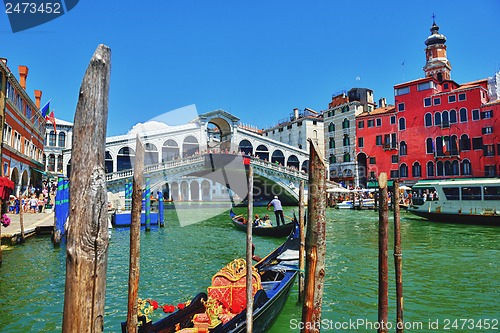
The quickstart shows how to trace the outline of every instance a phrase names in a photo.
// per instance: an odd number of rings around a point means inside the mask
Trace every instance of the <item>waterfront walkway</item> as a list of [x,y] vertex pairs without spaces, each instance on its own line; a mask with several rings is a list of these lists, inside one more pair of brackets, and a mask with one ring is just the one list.
[[[38,233],[51,233],[54,223],[54,212],[48,213],[23,213],[23,221],[25,238],[29,237]],[[20,214],[7,214],[11,220],[11,224],[7,227],[0,226],[1,230],[1,243],[4,244],[11,245],[16,244],[21,235]]]

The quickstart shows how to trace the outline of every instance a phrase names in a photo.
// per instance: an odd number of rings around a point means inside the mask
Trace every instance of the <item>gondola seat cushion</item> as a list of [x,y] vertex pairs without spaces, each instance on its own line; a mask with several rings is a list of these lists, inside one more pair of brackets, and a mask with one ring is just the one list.
[[[243,259],[236,259],[223,268],[212,277],[212,284],[208,289],[208,299],[205,303],[206,310],[205,313],[196,315],[194,319],[195,327],[201,327],[206,323],[211,329],[217,321],[225,323],[230,320],[236,315],[242,312],[246,307],[246,261]],[[252,271],[252,295],[254,296],[262,288],[260,276],[257,270],[253,266]]]

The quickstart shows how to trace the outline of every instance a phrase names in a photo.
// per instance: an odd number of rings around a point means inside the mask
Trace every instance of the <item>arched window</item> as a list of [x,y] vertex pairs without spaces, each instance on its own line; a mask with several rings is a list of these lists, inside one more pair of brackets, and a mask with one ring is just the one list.
[[54,131],[50,131],[49,136],[49,146],[55,147],[56,145],[56,133]]
[[407,154],[407,145],[405,141],[401,141],[400,145],[399,154],[401,156],[406,156]]
[[451,155],[456,156],[459,154],[458,143],[457,136],[456,135],[452,135],[449,142],[450,150]]
[[259,159],[269,161],[269,152],[268,148],[264,145],[259,145],[256,149],[255,154]]
[[335,130],[335,124],[332,122],[330,122],[328,126],[328,132],[334,132]]
[[350,126],[349,120],[346,118],[345,117],[342,123],[342,128],[345,129],[349,128]]
[[247,155],[252,155],[253,153],[253,146],[249,140],[243,139],[245,140],[241,140],[239,144],[239,151],[242,152]]
[[62,155],[58,155],[57,164],[57,170],[55,171],[62,173],[63,171],[63,157]]
[[335,142],[334,138],[329,138],[329,147],[330,149],[334,149],[335,147]]
[[412,167],[412,176],[415,177],[421,177],[421,166],[419,162],[415,162]]
[[399,171],[400,177],[404,178],[408,177],[408,166],[404,163],[400,165]]
[[446,162],[445,160],[444,167],[444,172],[445,176],[453,175],[452,174],[451,162],[447,160]]
[[471,149],[471,145],[469,136],[466,134],[462,134],[464,135],[461,135],[459,142],[460,147],[460,151],[467,151]]
[[345,134],[347,135],[344,135],[343,140],[343,146],[349,146],[350,144],[350,140],[349,135]]
[[150,143],[145,143],[144,148],[144,165],[158,164],[158,150],[156,146],[154,144]]
[[331,164],[336,163],[336,158],[334,154],[330,154],[329,159],[329,163]]
[[183,157],[187,157],[195,155],[196,152],[199,152],[199,144],[197,139],[193,136],[188,136],[184,139],[183,144]]
[[285,160],[283,152],[280,150],[278,149],[274,151],[272,155],[271,162],[274,163],[281,165],[285,165]]
[[450,119],[450,123],[457,123],[457,114],[456,110],[452,109],[454,110],[450,110],[449,115]]
[[434,115],[434,125],[436,126],[440,126],[442,121],[441,118],[441,114],[440,112],[436,112]]
[[54,154],[50,154],[48,160],[48,168],[47,166],[48,171],[53,172],[55,171],[55,156]]
[[434,163],[432,161],[428,161],[430,162],[427,162],[427,167],[426,165],[427,173],[427,177],[433,177],[435,176],[434,169]]
[[291,167],[297,169],[298,171],[300,164],[300,163],[297,157],[298,156],[292,155],[291,154],[288,158],[287,163],[287,167]]
[[113,172],[113,159],[109,151],[106,151],[105,154],[105,171],[106,173],[110,173]]
[[467,122],[468,120],[467,113],[467,109],[465,108],[461,108],[459,111],[460,122]]
[[135,156],[135,152],[132,148],[128,147],[124,147],[119,150],[119,151],[117,155],[117,171],[132,169],[133,161]]
[[434,148],[434,143],[432,138],[427,138],[426,141],[426,153],[429,154],[434,154],[435,149]]
[[345,162],[349,162],[351,161],[350,154],[348,153],[344,153],[343,157],[343,161]]
[[444,174],[444,165],[442,161],[438,161],[436,164],[437,177],[438,176],[443,176]]
[[425,126],[428,127],[432,126],[432,114],[430,113],[426,113],[424,117]]
[[162,162],[165,162],[173,160],[180,157],[179,148],[177,143],[175,140],[169,139],[163,144],[162,151]]
[[469,160],[463,160],[461,163],[461,171],[462,175],[472,175],[471,168],[471,164]]
[[446,110],[442,112],[442,126],[445,127],[449,127],[450,122],[449,119],[449,115],[448,110],[447,112]]
[[65,148],[66,146],[66,136],[65,132],[59,132],[58,143],[58,147]]
[[400,118],[399,121],[399,130],[402,131],[406,129],[406,123],[405,118]]
[[451,172],[452,170],[452,175],[459,175],[459,162],[457,160],[453,160],[455,161],[452,161],[451,170],[452,168]]

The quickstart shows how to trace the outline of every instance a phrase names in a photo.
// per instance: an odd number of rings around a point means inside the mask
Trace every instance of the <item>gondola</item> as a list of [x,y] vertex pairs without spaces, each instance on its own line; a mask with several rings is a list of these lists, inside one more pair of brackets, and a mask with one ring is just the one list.
[[[253,316],[253,333],[262,333],[267,331],[276,320],[286,302],[298,273],[298,261],[300,241],[298,224],[295,218],[294,228],[285,242],[254,266],[252,282],[254,293]],[[214,301],[218,306],[210,306],[218,295],[227,295],[227,290],[213,294],[214,291],[221,291],[221,284],[219,278],[228,275],[228,269],[233,270],[236,261],[241,266],[245,261],[241,259],[237,259],[221,270],[212,279],[212,286],[208,288],[208,294],[203,292],[194,297],[188,306],[154,323],[146,321],[144,316],[139,317],[140,324],[138,333],[169,333],[173,332],[186,333],[199,333],[203,332],[216,333],[233,333],[246,332],[246,309],[242,310],[238,313],[228,315],[224,308],[228,307],[226,303],[227,299]],[[235,288],[230,293],[231,302],[239,301],[239,306],[246,307],[246,293],[245,288],[241,288],[230,285]],[[245,284],[246,274],[244,271],[238,282]],[[126,322],[121,323],[122,333],[127,333]],[[217,309],[215,318],[213,308]],[[230,275],[234,277],[234,270]],[[208,321],[202,319],[212,318]],[[234,309],[234,304],[229,306]]]
[[[252,234],[255,235],[261,236],[280,237],[284,237],[288,236],[291,232],[294,226],[294,222],[293,221],[284,225],[268,227],[252,227]],[[238,218],[242,215],[236,215],[231,208],[230,213],[230,217],[234,226],[239,229],[246,232],[247,226]]]

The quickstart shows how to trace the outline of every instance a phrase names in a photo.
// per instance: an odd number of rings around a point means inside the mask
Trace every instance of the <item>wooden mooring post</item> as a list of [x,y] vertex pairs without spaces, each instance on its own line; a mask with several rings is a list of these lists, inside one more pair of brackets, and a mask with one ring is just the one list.
[[253,329],[253,297],[252,274],[252,270],[253,264],[252,260],[253,256],[252,249],[252,228],[253,222],[252,218],[253,212],[253,169],[251,165],[248,165],[248,192],[247,196],[248,204],[248,211],[246,243],[246,313],[247,333],[252,333]]
[[378,297],[378,322],[379,326],[378,333],[387,333],[388,307],[388,199],[387,174],[383,172],[379,176],[379,236],[378,240],[379,248],[378,265],[379,275],[378,282],[379,286]]
[[127,329],[127,333],[137,333],[138,329],[138,292],[140,272],[140,233],[141,225],[142,203],[143,180],[144,166],[144,157],[145,153],[144,148],[138,136],[136,137],[136,153],[135,158],[133,179],[132,192],[131,222],[130,227],[130,247],[129,270],[128,293]]
[[304,280],[305,258],[305,233],[304,226],[305,228],[304,205],[304,181],[301,179],[299,187],[299,206],[298,210],[299,218],[300,247],[299,252],[299,281],[298,286],[299,284],[298,302],[301,303],[304,301]]
[[397,321],[396,332],[399,333],[404,333],[403,307],[403,291],[402,268],[402,253],[401,242],[400,219],[400,209],[399,204],[400,198],[399,183],[396,179],[394,182],[394,193],[393,197],[394,205],[394,259],[395,268],[396,288],[396,323]]
[[307,232],[305,245],[306,249],[305,290],[304,297],[304,301],[302,313],[303,333],[316,332],[320,331],[323,292],[324,288],[326,246],[326,221],[325,217],[326,207],[326,190],[325,186],[326,168],[323,158],[314,140],[308,139],[310,147],[309,184],[308,199],[308,207]]
[[[20,233],[21,231],[20,237],[17,241],[17,243],[24,243],[25,241],[24,221],[24,207],[21,207],[20,210],[19,214],[20,220]],[[26,203],[25,204],[26,206]],[[29,208],[29,205],[28,206]]]
[[106,178],[104,165],[106,130],[108,111],[108,98],[111,63],[111,50],[106,46],[101,44],[97,48],[84,75],[80,89],[73,130],[72,161],[70,204],[70,219],[67,231],[66,272],[62,333],[98,333],[104,331],[104,317],[108,245],[109,239],[107,217],[107,199]]

